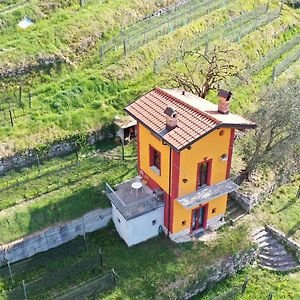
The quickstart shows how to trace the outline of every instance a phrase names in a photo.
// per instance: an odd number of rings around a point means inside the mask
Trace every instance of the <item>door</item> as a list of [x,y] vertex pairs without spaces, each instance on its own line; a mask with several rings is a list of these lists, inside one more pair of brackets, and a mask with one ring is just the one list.
[[206,221],[207,217],[206,215],[207,207],[205,206],[201,206],[192,210],[192,217],[191,228],[191,232],[198,231],[196,230],[202,229],[200,228],[206,229]]

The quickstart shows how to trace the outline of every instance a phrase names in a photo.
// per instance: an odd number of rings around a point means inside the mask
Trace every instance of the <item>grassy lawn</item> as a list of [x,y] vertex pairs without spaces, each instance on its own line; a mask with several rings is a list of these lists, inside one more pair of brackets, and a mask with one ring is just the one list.
[[[110,203],[102,191],[105,189],[104,185],[106,181],[115,184],[135,176],[136,172],[136,164],[135,160],[126,160],[124,163],[117,159],[109,160],[102,158],[98,155],[88,153],[82,154],[78,164],[75,160],[74,155],[67,157],[65,161],[61,158],[52,160],[43,164],[39,173],[37,167],[22,170],[20,173],[14,172],[4,177],[0,178],[0,187],[5,188],[1,193],[0,208],[0,222],[1,230],[0,243],[4,243],[18,238],[24,235],[37,231],[55,223],[70,220],[80,216],[93,209],[100,207],[109,207]],[[130,156],[134,154],[134,150],[131,145],[126,148],[126,155]]]
[[[121,240],[114,229],[112,227],[89,234],[87,238],[88,246],[89,250],[88,254],[80,252],[71,258],[68,254],[68,250],[63,250],[63,255],[54,258],[50,252],[48,258],[46,253],[40,255],[39,261],[46,260],[44,266],[24,273],[15,279],[18,281],[25,279],[27,283],[41,275],[47,276],[47,274],[56,270],[61,270],[71,264],[82,261],[87,257],[91,257],[98,253],[100,246],[104,253],[104,270],[115,268],[117,274],[118,286],[114,291],[105,292],[99,299],[152,299],[160,297],[164,299],[173,299],[176,291],[185,290],[192,282],[196,278],[201,278],[205,273],[204,269],[211,264],[227,256],[236,254],[238,251],[248,249],[250,243],[247,238],[247,230],[245,227],[231,228],[224,228],[218,239],[205,244],[201,242],[182,244],[175,244],[169,240],[158,237],[130,248]],[[68,285],[76,283],[78,278],[75,276],[68,282],[62,282],[55,288],[56,292],[64,288]],[[0,283],[0,296],[2,291],[7,289],[9,285],[9,280],[2,280]],[[83,281],[96,275],[97,274],[81,274],[81,280]],[[49,299],[49,294],[45,293],[43,299]],[[41,299],[42,295],[40,295],[32,299]]]
[[296,300],[300,299],[300,273],[288,274],[281,274],[267,270],[263,270],[257,267],[247,267],[247,268],[228,279],[216,285],[213,289],[193,298],[193,300],[210,300],[217,296],[229,291],[232,287],[237,286],[243,283],[246,276],[249,279],[245,295],[240,295],[235,299],[246,300],[263,299],[267,300],[269,293],[273,293],[273,300]]
[[[229,3],[227,9],[219,9],[165,36],[152,41],[122,59],[117,54],[110,56],[104,64],[100,65],[98,52],[89,56],[74,67],[62,66],[58,69],[43,72],[38,76],[34,75],[30,77],[30,87],[24,79],[24,95],[31,89],[33,96],[33,108],[29,112],[27,100],[24,100],[26,114],[17,119],[13,129],[6,120],[0,129],[0,138],[3,143],[0,153],[5,156],[18,150],[60,139],[78,132],[85,132],[94,128],[99,128],[103,124],[111,121],[114,115],[121,112],[124,106],[140,95],[156,85],[166,85],[166,79],[167,69],[159,74],[153,74],[153,60],[164,55],[167,51],[175,50],[181,42],[189,43],[198,34],[240,15],[241,11],[248,11],[265,2],[235,0]],[[295,36],[299,31],[299,17],[295,10],[284,8],[282,16],[241,39],[239,43],[231,43],[245,58],[248,63],[253,63],[269,51]],[[269,70],[261,81],[253,78],[250,85],[242,85],[234,91],[236,100],[232,107],[234,111],[241,112],[240,105],[244,109],[246,105],[251,107],[256,95],[269,79]],[[16,109],[17,115],[22,114],[22,110]],[[274,4],[269,9],[277,8],[278,6]],[[289,27],[284,24],[295,24]],[[264,70],[259,74],[265,74]]]

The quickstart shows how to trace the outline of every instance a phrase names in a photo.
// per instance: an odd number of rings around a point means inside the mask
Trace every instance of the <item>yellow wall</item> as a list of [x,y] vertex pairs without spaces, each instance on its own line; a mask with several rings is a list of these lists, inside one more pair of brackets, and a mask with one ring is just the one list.
[[[186,209],[175,200],[174,205],[173,231],[171,232],[175,234],[183,230],[190,228],[191,225],[192,209]],[[223,195],[223,196],[217,198],[210,201],[209,200],[208,207],[208,220],[225,212],[226,208],[227,200],[227,195]],[[216,208],[216,212],[213,214],[211,210],[215,208]],[[182,224],[183,221],[185,221],[185,225]]]
[[[191,150],[186,149],[180,152],[180,169],[179,192],[179,197],[184,196],[195,191],[196,190],[197,170],[198,163],[203,161],[207,156],[207,159],[212,159],[211,185],[215,184],[222,181],[226,179],[227,161],[221,161],[220,156],[224,153],[228,155],[229,144],[230,140],[230,128],[224,128],[224,133],[221,137],[219,134],[220,130],[216,130],[211,133],[191,146]],[[185,184],[182,180],[185,179],[184,178],[188,180]]]
[[[179,187],[179,197],[183,196],[196,191],[197,167],[199,162],[201,162],[206,158],[212,160],[211,185],[218,183],[226,179],[227,161],[221,161],[220,156],[225,153],[228,155],[229,144],[230,140],[230,129],[223,128],[224,133],[221,137],[219,134],[220,130],[216,130],[191,146],[191,150],[186,149],[180,152],[180,164]],[[140,168],[164,190],[168,193],[169,175],[169,164],[170,146],[161,144],[163,143],[147,129],[139,123],[140,153]],[[175,200],[174,201],[173,230],[171,232],[176,233],[185,229],[190,228],[191,222],[191,215],[192,209],[186,209]],[[208,219],[226,212],[227,195],[224,195],[209,202],[208,211]],[[160,176],[150,168],[149,159],[149,144],[161,153],[161,172]],[[212,214],[212,208],[216,208],[215,214]],[[187,179],[187,183],[183,183],[182,179]],[[183,226],[182,221],[186,221]]]
[[[211,181],[211,185],[226,180],[227,161],[221,161],[220,156],[224,153],[228,155],[231,128],[223,128],[222,129],[216,130],[211,133],[191,146],[191,150],[186,149],[180,152],[180,167],[179,190],[179,197],[181,197],[196,191],[197,169],[198,163],[203,161],[205,158],[212,159]],[[191,213],[192,209],[187,210],[175,200],[174,205],[173,234],[190,227],[191,221]],[[223,213],[226,211],[227,195],[224,195],[209,202],[208,213],[208,219]],[[216,207],[216,213],[212,215],[211,210]],[[221,137],[219,134],[220,130],[224,130],[224,133]],[[183,227],[182,222],[186,219],[186,223]],[[183,183],[183,179],[187,179],[187,183]]]
[[[161,140],[154,136],[150,131],[140,124],[139,123],[140,147],[140,168],[151,178],[164,190],[168,193],[169,187],[169,163],[170,147],[166,145],[163,145]],[[156,173],[150,168],[149,155],[149,145],[153,146],[157,150],[161,153],[161,172],[160,176]]]

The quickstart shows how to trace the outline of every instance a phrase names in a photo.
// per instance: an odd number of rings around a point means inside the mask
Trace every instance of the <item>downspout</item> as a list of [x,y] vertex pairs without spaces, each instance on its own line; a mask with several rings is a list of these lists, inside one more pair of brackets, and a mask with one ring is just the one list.
[[169,193],[168,208],[168,238],[170,235],[170,229],[171,221],[170,223],[171,209],[171,175],[172,159],[172,150],[170,146],[169,159],[169,191],[168,195]]

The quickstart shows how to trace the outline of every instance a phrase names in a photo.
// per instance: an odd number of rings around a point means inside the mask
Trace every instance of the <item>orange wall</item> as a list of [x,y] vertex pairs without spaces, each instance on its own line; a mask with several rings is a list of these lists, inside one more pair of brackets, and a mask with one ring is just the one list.
[[[140,150],[139,149],[140,157],[140,168],[165,191],[168,192],[169,188],[169,163],[170,147],[166,145],[163,145],[161,140],[154,136],[150,131],[140,124],[139,125],[139,135],[140,140],[139,144]],[[157,150],[161,153],[161,172],[160,176],[151,169],[150,166],[149,145],[153,146]]]
[[[224,128],[224,133],[221,137],[219,134],[220,130],[216,130],[211,133],[191,146],[191,150],[185,149],[180,154],[180,169],[179,192],[179,197],[184,196],[195,191],[196,190],[197,170],[198,163],[204,161],[206,157],[208,159],[212,159],[211,185],[215,184],[222,181],[226,179],[227,161],[221,161],[220,156],[224,153],[228,155],[229,146],[230,138],[230,128]],[[183,183],[183,179],[189,180],[185,183]]]
[[[227,161],[221,161],[220,156],[225,153],[228,155],[230,136],[230,129],[226,128],[222,128],[214,131],[191,146],[191,150],[186,149],[180,152],[179,182],[171,184],[178,184],[179,188],[179,197],[195,192],[196,188],[197,172],[198,163],[203,161],[205,158],[212,159],[211,186],[226,179]],[[161,141],[147,129],[143,125],[139,124],[139,138],[140,168],[164,190],[168,193],[169,187],[169,163],[170,147],[167,145],[163,145]],[[176,233],[185,229],[190,228],[191,222],[191,215],[192,209],[186,209],[173,199],[174,203],[173,220],[172,233]],[[224,195],[209,202],[208,211],[208,219],[226,212],[227,195]],[[149,155],[149,144],[161,153],[161,174],[159,175],[150,168]],[[220,130],[224,130],[224,133],[221,137],[219,134]],[[212,214],[212,208],[216,208],[216,212]],[[187,179],[187,183],[183,183],[183,179]],[[186,225],[181,225],[184,220]]]
[[[231,129],[223,128],[222,129],[216,130],[211,133],[191,146],[191,150],[186,149],[180,152],[180,165],[179,188],[179,197],[181,197],[196,191],[197,171],[198,163],[204,161],[205,159],[212,159],[211,181],[211,185],[226,180],[227,161],[221,161],[220,156],[224,153],[228,155]],[[189,228],[191,224],[191,215],[192,209],[186,209],[175,200],[174,205],[173,228],[173,233],[176,233],[182,230]],[[226,212],[227,195],[224,195],[209,202],[208,211],[208,219]],[[224,130],[224,134],[221,137],[219,134],[220,130]],[[212,214],[212,208],[216,208],[215,214]],[[187,183],[183,183],[183,179],[187,179]],[[184,226],[182,225],[182,221],[186,221]]]

